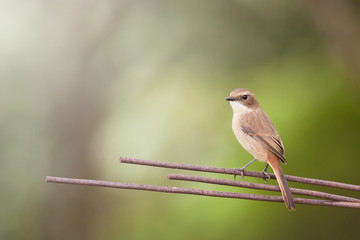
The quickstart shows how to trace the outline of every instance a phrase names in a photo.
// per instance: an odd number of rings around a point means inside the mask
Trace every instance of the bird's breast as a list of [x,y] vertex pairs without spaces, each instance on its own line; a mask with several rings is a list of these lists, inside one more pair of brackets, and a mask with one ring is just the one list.
[[260,142],[259,142],[253,138],[249,135],[243,132],[242,127],[242,126],[246,126],[246,121],[243,116],[239,115],[234,115],[232,122],[232,126],[234,134],[237,139],[244,149],[252,155],[257,159],[265,162],[267,159],[267,151]]

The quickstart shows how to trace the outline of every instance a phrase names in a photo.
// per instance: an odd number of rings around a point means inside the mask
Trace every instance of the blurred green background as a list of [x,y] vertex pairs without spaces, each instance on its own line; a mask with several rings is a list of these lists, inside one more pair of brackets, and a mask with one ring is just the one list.
[[[311,1],[257,0],[219,1],[111,0],[101,1],[16,1],[2,0],[0,4],[0,137],[0,239],[292,239],[359,239],[360,210],[297,205],[297,212],[289,212],[283,204],[229,199],[54,184],[45,183],[46,175],[163,185],[255,193],[262,192],[166,180],[166,173],[187,173],[191,172],[118,164],[119,156],[232,168],[241,166],[253,158],[237,142],[231,128],[232,109],[225,100],[232,89],[243,87],[251,89],[278,129],[285,146],[288,164],[282,168],[287,174],[359,184],[360,88],[360,5],[358,1],[332,0]],[[360,197],[357,193],[318,188],[317,189]],[[263,170],[264,164],[257,162],[249,170]],[[232,180],[232,176],[206,174]],[[261,183],[261,178],[245,180]]]

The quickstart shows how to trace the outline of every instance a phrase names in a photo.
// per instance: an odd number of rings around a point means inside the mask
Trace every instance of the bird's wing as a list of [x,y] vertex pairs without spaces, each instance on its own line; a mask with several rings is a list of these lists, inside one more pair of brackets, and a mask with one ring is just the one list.
[[283,163],[286,163],[285,154],[284,148],[280,137],[276,130],[271,121],[265,113],[261,119],[266,119],[269,121],[262,121],[258,118],[254,118],[254,114],[251,119],[256,121],[246,121],[250,125],[240,125],[243,132],[262,144],[266,148],[271,152],[275,154]]

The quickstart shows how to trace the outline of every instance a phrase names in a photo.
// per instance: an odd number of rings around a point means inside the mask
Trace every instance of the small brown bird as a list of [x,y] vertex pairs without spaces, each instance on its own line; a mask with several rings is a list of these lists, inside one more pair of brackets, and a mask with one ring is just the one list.
[[281,168],[280,160],[286,165],[284,146],[278,133],[270,119],[260,106],[252,92],[244,88],[240,88],[232,91],[226,100],[230,102],[233,110],[232,128],[237,139],[246,151],[253,155],[255,159],[251,161],[242,168],[238,168],[243,172],[246,167],[256,160],[268,163],[263,171],[265,175],[269,164],[274,172],[280,188],[286,207],[290,210],[295,210],[295,206],[294,201],[285,177]]

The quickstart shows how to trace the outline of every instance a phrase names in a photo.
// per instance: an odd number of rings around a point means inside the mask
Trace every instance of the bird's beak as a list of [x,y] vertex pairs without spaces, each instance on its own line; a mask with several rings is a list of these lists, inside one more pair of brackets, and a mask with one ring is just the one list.
[[227,97],[226,100],[229,101],[234,101],[235,99],[234,98],[230,96],[231,97]]

